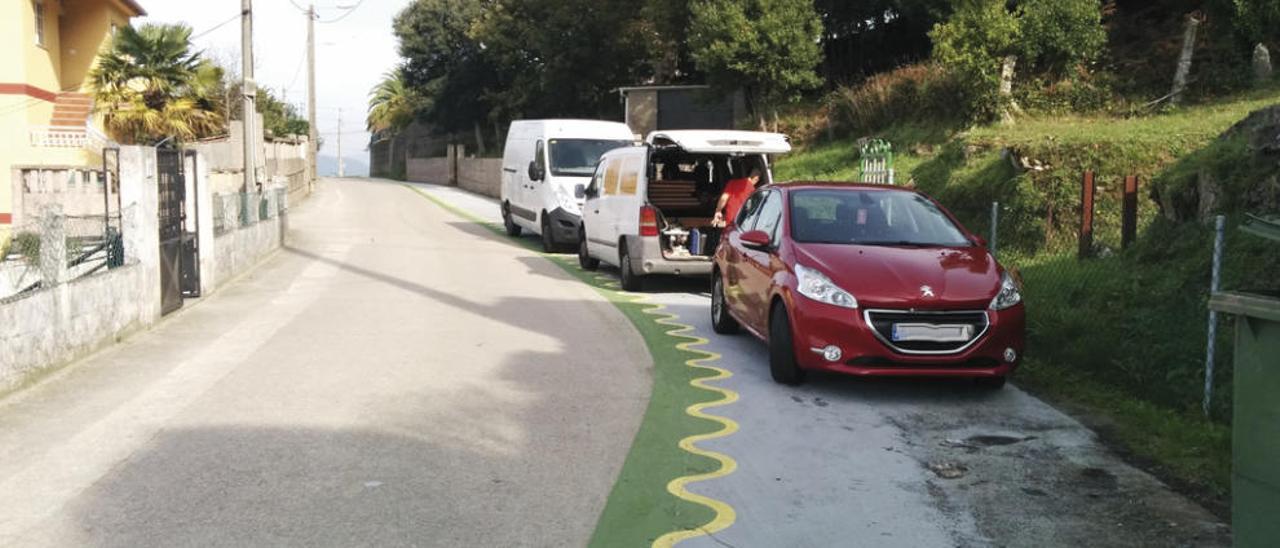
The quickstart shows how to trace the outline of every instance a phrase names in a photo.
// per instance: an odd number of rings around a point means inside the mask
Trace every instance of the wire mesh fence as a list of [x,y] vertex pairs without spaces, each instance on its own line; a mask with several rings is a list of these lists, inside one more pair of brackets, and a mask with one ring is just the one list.
[[73,280],[124,265],[124,249],[122,223],[119,215],[91,215],[89,216],[69,216],[64,218],[64,225],[68,279]]
[[[1160,218],[1153,207],[1139,207],[1138,236],[1129,247],[1123,247],[1119,214],[1098,215],[1089,252],[1081,256],[1079,226],[1043,234],[1044,239],[1028,246],[1022,219],[1006,218],[1003,206],[993,232],[989,222],[970,227],[995,243],[998,259],[1022,280],[1027,310],[1029,359],[1046,367],[1093,376],[1152,402],[1199,413],[1205,393],[1208,301],[1210,295],[1215,232],[1212,220],[1201,223],[1173,223]],[[1280,290],[1280,251],[1236,229],[1241,218],[1227,218],[1221,267],[1222,289]],[[1229,422],[1231,414],[1231,330],[1221,325],[1216,335],[1215,370],[1209,379],[1214,397],[1208,411],[1213,418]],[[1113,202],[1098,202],[1099,209],[1117,207]]]
[[0,304],[13,301],[39,289],[44,284],[40,261],[41,235],[38,223],[29,221],[23,224],[0,227]]

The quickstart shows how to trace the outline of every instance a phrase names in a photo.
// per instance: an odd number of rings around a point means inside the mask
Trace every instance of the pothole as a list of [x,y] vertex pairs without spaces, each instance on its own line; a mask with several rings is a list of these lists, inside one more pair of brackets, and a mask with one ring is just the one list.
[[965,441],[970,445],[986,447],[997,446],[1005,446],[1035,439],[1034,437],[1018,437],[998,435],[977,435],[969,437]]

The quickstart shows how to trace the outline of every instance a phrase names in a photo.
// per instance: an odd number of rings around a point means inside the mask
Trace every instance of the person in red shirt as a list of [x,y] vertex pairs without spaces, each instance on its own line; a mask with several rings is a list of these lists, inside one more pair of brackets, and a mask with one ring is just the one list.
[[712,222],[713,227],[724,227],[732,220],[736,218],[743,204],[754,191],[762,176],[762,172],[758,167],[752,169],[747,177],[730,180],[727,184],[717,204],[715,216]]

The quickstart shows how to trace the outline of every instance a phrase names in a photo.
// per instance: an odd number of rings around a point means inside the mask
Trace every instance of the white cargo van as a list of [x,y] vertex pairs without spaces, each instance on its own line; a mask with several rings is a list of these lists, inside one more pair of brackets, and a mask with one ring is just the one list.
[[502,217],[508,235],[517,236],[525,229],[541,235],[544,251],[551,252],[563,244],[576,246],[581,222],[581,209],[585,188],[602,154],[615,148],[635,145],[635,136],[624,123],[587,120],[524,120],[511,122],[504,151],[501,196]]
[[772,182],[768,155],[789,153],[792,148],[786,135],[775,133],[711,130],[654,131],[643,145],[613,150],[603,156],[585,192],[582,233],[579,237],[579,261],[583,268],[594,269],[602,261],[620,268],[623,288],[632,291],[640,289],[643,276],[651,274],[706,275],[711,272],[715,238],[707,238],[719,231],[711,227],[717,203],[728,181],[746,176],[754,166],[763,171],[760,186]]

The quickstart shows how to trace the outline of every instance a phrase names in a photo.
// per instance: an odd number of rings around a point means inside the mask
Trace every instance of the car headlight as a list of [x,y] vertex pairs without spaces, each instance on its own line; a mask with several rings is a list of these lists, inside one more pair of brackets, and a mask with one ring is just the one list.
[[809,299],[845,308],[858,309],[858,303],[852,294],[836,285],[826,276],[814,269],[798,265],[794,268],[798,279],[798,292]]
[[1003,272],[1001,279],[1001,284],[999,292],[991,302],[988,308],[999,311],[1010,308],[1022,302],[1022,298],[1018,284],[1007,272]]

